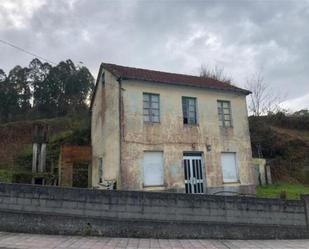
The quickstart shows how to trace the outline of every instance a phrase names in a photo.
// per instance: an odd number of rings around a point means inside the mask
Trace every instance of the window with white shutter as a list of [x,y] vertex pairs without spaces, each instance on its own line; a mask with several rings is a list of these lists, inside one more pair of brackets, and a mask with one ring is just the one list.
[[164,181],[163,159],[163,152],[144,152],[143,168],[144,178],[144,186],[159,186],[163,185]]
[[226,152],[222,153],[221,154],[221,161],[222,167],[223,181],[224,183],[239,182],[239,177],[237,164],[236,157],[236,153]]

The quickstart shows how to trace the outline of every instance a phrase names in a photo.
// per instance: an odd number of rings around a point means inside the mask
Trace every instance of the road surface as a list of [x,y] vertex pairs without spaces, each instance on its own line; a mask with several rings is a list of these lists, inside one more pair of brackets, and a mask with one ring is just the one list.
[[136,248],[147,249],[153,248],[176,249],[190,248],[198,249],[305,249],[309,248],[309,240],[227,240],[175,240],[153,239],[116,238],[98,237],[65,236],[12,233],[0,232],[0,249],[16,248],[21,249],[62,249],[66,248],[75,249],[138,249]]

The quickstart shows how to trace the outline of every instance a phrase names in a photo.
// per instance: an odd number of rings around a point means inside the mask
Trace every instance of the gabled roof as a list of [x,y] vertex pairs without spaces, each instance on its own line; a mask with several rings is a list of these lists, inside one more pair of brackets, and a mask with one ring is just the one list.
[[190,86],[218,90],[237,92],[245,94],[250,94],[250,91],[231,85],[231,84],[216,80],[211,78],[207,78],[196,76],[181,74],[172,73],[152,70],[130,67],[122,66],[114,64],[102,63],[101,66],[116,76],[122,79],[142,80],[147,81],[162,83],[178,85]]
[[[106,71],[107,70],[117,77],[124,80],[139,80],[160,83],[175,85],[189,86],[217,90],[238,93],[247,95],[251,93],[250,91],[237,87],[228,83],[223,82],[215,79],[189,75],[166,72],[138,68],[122,66],[114,64],[106,63],[102,63],[100,69],[99,76],[103,67]],[[97,89],[95,89],[93,97],[94,98],[95,93]]]

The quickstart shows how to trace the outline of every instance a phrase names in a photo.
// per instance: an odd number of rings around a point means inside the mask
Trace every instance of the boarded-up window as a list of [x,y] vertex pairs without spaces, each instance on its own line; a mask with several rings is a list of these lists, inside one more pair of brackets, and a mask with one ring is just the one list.
[[219,125],[222,127],[232,127],[232,123],[231,106],[230,101],[224,101],[218,100],[217,103],[218,107],[218,111]]
[[160,122],[160,101],[159,94],[145,93],[143,93],[143,110],[144,122],[152,122],[156,123]]
[[221,154],[221,159],[223,178],[223,182],[225,183],[234,182],[238,182],[239,180],[237,164],[236,157],[236,153],[225,152]]
[[182,101],[183,117],[183,123],[186,124],[197,124],[197,117],[196,98],[188,97],[182,97]]
[[161,152],[144,152],[143,170],[144,172],[144,186],[156,186],[163,185],[164,178],[163,167],[163,153]]

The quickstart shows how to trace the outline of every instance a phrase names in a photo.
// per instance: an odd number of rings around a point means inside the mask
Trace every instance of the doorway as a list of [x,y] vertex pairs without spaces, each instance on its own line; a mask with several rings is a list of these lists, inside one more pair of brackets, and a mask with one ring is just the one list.
[[89,162],[85,161],[86,162],[81,161],[78,162],[74,162],[73,165],[72,184],[73,187],[86,188],[88,187],[88,172]]
[[200,194],[204,193],[203,171],[202,162],[202,157],[201,153],[196,155],[184,155],[183,159],[185,183],[185,187],[186,193]]

